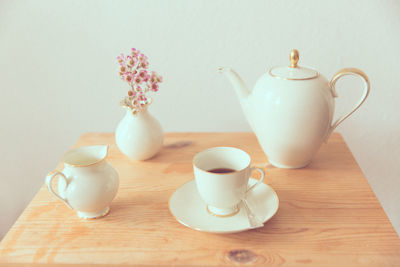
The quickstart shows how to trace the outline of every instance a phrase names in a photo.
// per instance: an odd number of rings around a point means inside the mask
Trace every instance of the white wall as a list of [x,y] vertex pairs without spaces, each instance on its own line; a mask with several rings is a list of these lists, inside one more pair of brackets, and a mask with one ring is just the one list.
[[[291,48],[297,48],[301,54],[300,64],[313,66],[330,79],[335,72],[343,67],[353,66],[363,69],[370,77],[372,88],[370,96],[365,105],[339,128],[395,227],[400,231],[400,178],[400,123],[399,116],[400,90],[399,86],[400,4],[395,1],[227,1],[8,1],[0,0],[0,114],[1,120],[0,143],[1,150],[0,221],[0,240],[43,183],[45,174],[56,166],[61,156],[82,133],[89,131],[112,131],[124,113],[118,104],[127,89],[116,73],[115,56],[134,47],[141,49],[150,57],[150,67],[164,75],[165,81],[151,108],[151,112],[159,119],[166,131],[250,131],[249,127],[239,107],[229,82],[216,73],[218,66],[225,65],[235,68],[251,88],[258,77],[272,66],[288,64],[288,54]],[[343,113],[351,107],[361,93],[360,82],[349,79],[339,85],[338,113]]]

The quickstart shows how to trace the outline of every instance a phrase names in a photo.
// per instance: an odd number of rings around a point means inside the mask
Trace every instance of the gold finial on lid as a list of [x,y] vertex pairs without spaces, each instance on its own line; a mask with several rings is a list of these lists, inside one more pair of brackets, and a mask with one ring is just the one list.
[[290,67],[295,68],[297,68],[297,64],[299,60],[299,54],[298,50],[294,49],[292,51],[291,49],[290,55],[290,59],[291,63]]

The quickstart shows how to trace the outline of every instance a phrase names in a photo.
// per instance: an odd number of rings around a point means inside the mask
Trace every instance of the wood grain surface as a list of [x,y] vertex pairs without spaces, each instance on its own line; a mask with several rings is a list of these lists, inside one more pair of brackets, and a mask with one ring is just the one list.
[[[350,152],[339,134],[333,134],[328,143],[323,145],[311,164],[306,168],[294,170],[280,169],[270,166],[253,133],[169,133],[165,135],[165,144],[161,152],[151,160],[141,162],[129,161],[116,147],[113,133],[86,133],[78,141],[74,147],[98,144],[111,144],[108,160],[117,170],[120,176],[119,192],[111,205],[111,212],[105,217],[95,220],[80,220],[75,213],[54,197],[43,186],[1,242],[0,247],[0,265],[31,265],[41,264],[60,265],[69,264],[84,265],[89,264],[155,266],[172,265],[179,266],[213,266],[243,264],[247,266],[259,265],[282,266],[400,266],[400,240]],[[240,233],[221,235],[199,232],[185,227],[177,222],[169,212],[168,201],[171,194],[182,184],[193,179],[192,158],[199,151],[212,146],[233,146],[243,149],[251,155],[253,163],[266,171],[267,175],[264,181],[275,189],[280,199],[280,206],[276,215],[262,228]]]

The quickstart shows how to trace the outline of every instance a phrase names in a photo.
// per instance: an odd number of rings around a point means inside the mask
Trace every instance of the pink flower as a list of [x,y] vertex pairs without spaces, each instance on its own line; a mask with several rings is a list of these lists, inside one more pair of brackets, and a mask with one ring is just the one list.
[[142,101],[146,101],[147,99],[145,95],[143,94],[141,94],[138,98],[138,100]]
[[129,61],[128,62],[129,67],[130,66],[134,66],[137,62],[137,59],[133,57],[130,57]]
[[149,80],[150,76],[150,75],[147,74],[144,78],[143,80],[146,82]]
[[138,76],[137,75],[134,79],[134,82],[139,85],[142,81],[142,79]]
[[128,73],[125,77],[125,79],[127,82],[131,82],[133,79],[133,77],[129,74]]
[[150,64],[146,61],[141,61],[140,63],[140,67],[144,68],[145,70],[148,66]]
[[131,90],[129,90],[128,93],[129,98],[132,98],[136,96],[136,92]]
[[136,64],[136,60],[135,59],[131,59],[129,62],[129,65],[134,66]]
[[144,80],[145,78],[148,74],[146,70],[143,70],[139,71],[139,72],[138,76],[142,79]]
[[124,62],[123,58],[122,58],[119,56],[117,56],[117,60],[120,65],[122,65]]
[[156,72],[152,71],[151,74],[151,76],[150,80],[152,83],[157,82],[162,82],[162,76],[158,75]]
[[146,61],[147,60],[147,56],[142,53],[140,53],[138,58],[139,58],[140,61]]
[[152,83],[151,86],[151,90],[155,92],[157,92],[159,88],[159,85],[155,82],[156,83]]

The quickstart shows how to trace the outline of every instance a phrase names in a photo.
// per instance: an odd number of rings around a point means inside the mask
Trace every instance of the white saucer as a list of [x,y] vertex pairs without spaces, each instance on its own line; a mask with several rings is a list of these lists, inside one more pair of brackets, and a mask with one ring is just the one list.
[[[200,231],[215,233],[235,233],[251,229],[246,213],[241,202],[239,212],[232,216],[228,217],[220,217],[210,214],[207,210],[206,205],[198,193],[195,181],[191,180],[180,187],[171,195],[169,202],[169,208],[171,213],[178,222],[192,229]],[[253,211],[264,223],[274,216],[278,209],[279,201],[277,194],[272,188],[267,185],[262,183],[249,192],[247,198],[249,205]],[[250,177],[249,187],[258,181]]]

